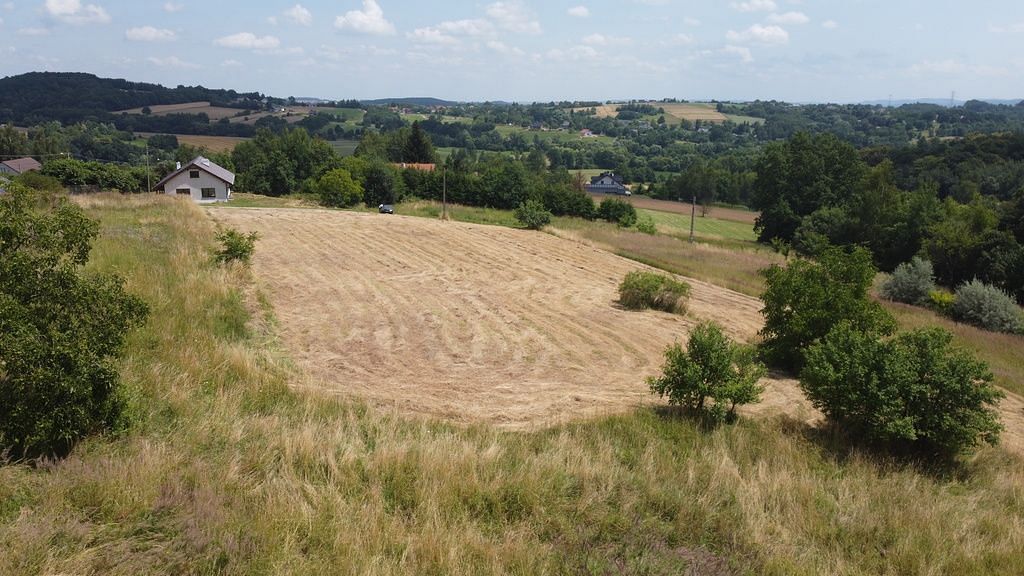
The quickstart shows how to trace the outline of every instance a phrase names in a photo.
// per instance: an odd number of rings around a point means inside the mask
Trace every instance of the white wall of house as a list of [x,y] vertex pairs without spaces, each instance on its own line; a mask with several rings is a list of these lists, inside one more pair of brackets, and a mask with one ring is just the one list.
[[[225,182],[202,170],[190,169],[182,172],[164,184],[164,194],[187,196],[197,202],[225,202],[229,200],[230,186]],[[213,191],[213,197],[204,197],[203,193],[204,189]],[[198,178],[192,178],[191,174],[198,170]]]
[[0,164],[0,174],[4,174],[17,175],[17,174],[14,170],[7,166],[3,164]]

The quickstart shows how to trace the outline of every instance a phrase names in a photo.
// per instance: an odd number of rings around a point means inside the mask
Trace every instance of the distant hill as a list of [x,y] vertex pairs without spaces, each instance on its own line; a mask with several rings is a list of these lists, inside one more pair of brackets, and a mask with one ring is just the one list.
[[[860,104],[879,106],[888,106],[897,107],[910,104],[928,104],[946,107],[959,107],[964,105],[968,101],[956,100],[951,101],[949,98],[919,98],[917,99],[881,100],[875,100],[860,102]],[[1020,99],[976,99],[975,101],[996,105],[1008,105],[1012,106],[1017,105],[1024,101]]]
[[372,106],[385,106],[390,105],[411,106],[434,107],[445,106],[443,107],[457,106],[459,102],[445,100],[429,97],[405,97],[401,98],[390,98],[371,100],[361,100],[361,104]]
[[67,123],[83,120],[120,110],[157,105],[178,104],[208,100],[212,105],[239,108],[259,108],[265,98],[260,93],[239,93],[233,90],[209,89],[201,86],[168,88],[161,85],[127,81],[122,79],[108,79],[85,73],[34,72],[0,79],[0,123],[33,124],[43,121],[56,120]]

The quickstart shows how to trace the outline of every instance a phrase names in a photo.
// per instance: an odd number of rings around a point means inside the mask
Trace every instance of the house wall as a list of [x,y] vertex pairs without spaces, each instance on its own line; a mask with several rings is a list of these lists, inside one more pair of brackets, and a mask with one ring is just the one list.
[[[170,195],[177,195],[177,190],[181,188],[189,189],[191,198],[196,202],[228,202],[230,189],[227,183],[202,170],[199,170],[199,178],[195,179],[190,177],[190,170],[186,170],[164,184],[164,193]],[[202,188],[214,188],[216,195],[214,199],[202,198]]]
[[5,164],[0,164],[0,173],[5,174],[17,175],[17,172],[16,172]]

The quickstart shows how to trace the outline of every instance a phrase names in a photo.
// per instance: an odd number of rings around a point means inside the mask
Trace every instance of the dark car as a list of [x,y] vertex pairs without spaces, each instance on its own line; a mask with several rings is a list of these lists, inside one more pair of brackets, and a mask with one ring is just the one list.
[[393,205],[387,204],[380,204],[379,207],[379,213],[384,214],[394,214],[394,209]]

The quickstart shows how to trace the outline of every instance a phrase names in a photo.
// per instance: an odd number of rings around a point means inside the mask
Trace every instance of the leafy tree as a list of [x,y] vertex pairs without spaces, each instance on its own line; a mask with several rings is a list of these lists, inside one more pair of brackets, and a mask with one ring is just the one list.
[[355,181],[347,170],[339,168],[326,173],[318,181],[316,187],[317,194],[319,195],[321,204],[331,207],[348,207],[356,205],[363,200],[363,190],[361,185]]
[[528,200],[514,210],[514,217],[523,225],[532,230],[540,230],[551,222],[552,214],[545,207],[543,203],[535,200]]
[[637,214],[635,208],[628,202],[615,198],[609,198],[602,200],[596,212],[598,217],[609,222],[614,222],[623,227],[630,227],[636,224],[637,218]]
[[0,453],[8,449],[15,455],[28,457],[64,453],[81,437],[122,425],[124,400],[119,387],[116,359],[130,329],[143,323],[149,309],[140,299],[125,293],[120,277],[82,272],[98,230],[98,224],[65,199],[53,203],[15,184],[0,200]]
[[766,288],[761,298],[764,304],[765,325],[761,332],[763,353],[771,364],[796,371],[803,367],[805,349],[828,333],[842,321],[849,322],[854,328],[864,332],[886,335],[893,333],[896,327],[895,320],[878,303],[871,300],[868,294],[876,271],[866,250],[857,248],[848,253],[838,248],[828,248],[816,262],[803,259],[794,260],[785,267],[774,265],[761,272],[766,280]]
[[393,204],[401,199],[403,190],[402,185],[402,180],[397,174],[393,167],[382,161],[374,161],[367,167],[364,178],[364,198],[367,206],[377,206],[381,204]]
[[735,343],[723,334],[720,327],[713,323],[702,323],[692,330],[685,352],[678,343],[666,348],[662,377],[647,379],[651,392],[667,398],[670,404],[696,411],[705,411],[709,399],[713,401],[710,413],[715,420],[734,419],[737,406],[758,402],[763,388],[757,384],[766,372],[763,365],[756,362],[752,349]]
[[982,443],[996,444],[1001,427],[994,408],[1003,394],[991,384],[993,377],[987,366],[968,352],[951,347],[952,335],[939,328],[918,329],[884,341],[876,333],[865,332],[848,322],[842,322],[822,340],[808,348],[806,365],[801,373],[801,386],[814,405],[824,413],[828,420],[855,438],[897,449],[913,448],[951,456],[970,450]]

